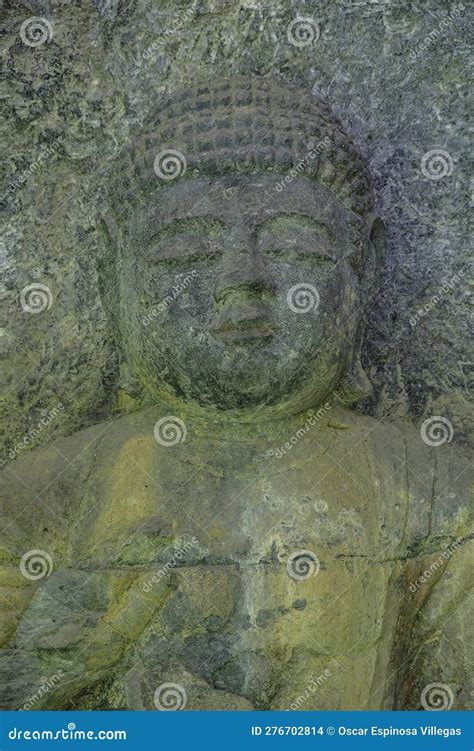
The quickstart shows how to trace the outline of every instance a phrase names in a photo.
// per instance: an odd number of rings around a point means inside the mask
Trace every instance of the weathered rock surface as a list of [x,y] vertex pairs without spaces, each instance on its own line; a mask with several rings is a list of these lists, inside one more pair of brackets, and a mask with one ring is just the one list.
[[[472,7],[442,0],[403,2],[328,0],[318,2],[197,2],[72,3],[55,1],[6,3],[3,12],[7,116],[1,137],[6,161],[3,182],[3,239],[0,253],[2,314],[2,436],[5,458],[61,401],[65,410],[31,441],[36,444],[128,409],[130,388],[124,375],[120,381],[112,336],[99,299],[95,263],[97,252],[97,210],[102,208],[115,158],[135,135],[160,94],[199,77],[232,73],[273,74],[315,91],[330,102],[363,151],[376,182],[378,207],[389,234],[389,245],[364,348],[364,361],[375,386],[375,397],[365,407],[374,415],[419,418],[428,414],[442,414],[453,422],[456,440],[466,440],[472,411],[468,401],[472,364],[468,333],[469,317],[467,271],[469,253],[468,92],[465,76]],[[21,310],[20,291],[33,282],[49,286],[53,301],[50,308],[35,316]],[[52,39],[34,48],[20,38],[21,24],[32,16],[45,16],[52,25]],[[320,37],[302,48],[288,42],[289,21],[299,16],[315,18]],[[421,170],[422,156],[435,148],[449,153],[437,166],[448,173],[440,180],[429,179]],[[436,293],[440,299],[411,327],[410,320]],[[467,274],[443,289],[462,270]]]
[[[472,576],[468,554],[468,460],[458,444],[467,441],[469,373],[467,286],[467,149],[465,65],[469,8],[442,2],[281,2],[120,3],[114,0],[77,5],[39,1],[10,4],[5,13],[8,104],[0,296],[5,305],[0,340],[3,356],[0,582],[4,601],[0,626],[2,706],[12,708],[153,709],[173,700],[191,709],[420,708],[429,685],[442,683],[456,710],[470,705],[467,592]],[[203,78],[246,75],[252,125],[261,105],[254,76],[271,75],[328,100],[366,160],[376,188],[376,211],[385,222],[389,241],[384,257],[370,259],[382,246],[382,225],[343,201],[337,190],[300,176],[272,204],[278,174],[236,168],[228,183],[220,179],[220,153],[200,178],[172,185],[158,203],[147,152],[154,134],[139,141],[149,117],[156,123],[156,99]],[[322,302],[317,316],[303,318],[291,311],[286,292],[309,280],[317,282]],[[158,324],[155,310],[178,274],[195,256],[201,273],[176,306],[166,304]],[[145,190],[120,204],[123,168],[129,155],[146,169]],[[342,410],[332,390],[341,383],[365,395],[364,367],[375,388],[357,413]],[[332,153],[345,157],[327,168],[337,180],[347,165],[359,164],[338,125]],[[216,128],[224,140],[239,130],[221,95]],[[156,431],[169,410],[179,435],[169,448]],[[287,127],[299,136],[307,124],[293,97]],[[203,219],[206,200],[221,217],[209,225]],[[361,303],[369,317],[360,358]],[[189,160],[194,170],[202,157],[203,139]],[[373,305],[365,282],[376,270]],[[189,134],[196,125],[182,117],[180,135]]]

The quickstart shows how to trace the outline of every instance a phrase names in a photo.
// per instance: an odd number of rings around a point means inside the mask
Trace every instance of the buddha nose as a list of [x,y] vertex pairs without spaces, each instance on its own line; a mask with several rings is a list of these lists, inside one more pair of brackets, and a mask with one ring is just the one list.
[[233,245],[225,259],[216,283],[214,293],[217,303],[233,302],[228,298],[255,298],[260,299],[264,292],[271,292],[273,287],[268,276],[268,272],[262,258],[250,244],[241,242]]

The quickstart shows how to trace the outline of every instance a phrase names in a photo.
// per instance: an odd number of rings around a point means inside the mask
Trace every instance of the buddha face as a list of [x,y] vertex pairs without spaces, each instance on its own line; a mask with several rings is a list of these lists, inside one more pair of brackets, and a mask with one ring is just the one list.
[[223,410],[269,410],[292,411],[319,403],[335,385],[349,362],[359,318],[360,286],[357,269],[361,220],[344,208],[328,189],[302,176],[291,180],[275,173],[181,180],[163,188],[134,216],[123,234],[120,269],[121,322],[123,347],[135,371],[147,389],[167,390],[182,400]]

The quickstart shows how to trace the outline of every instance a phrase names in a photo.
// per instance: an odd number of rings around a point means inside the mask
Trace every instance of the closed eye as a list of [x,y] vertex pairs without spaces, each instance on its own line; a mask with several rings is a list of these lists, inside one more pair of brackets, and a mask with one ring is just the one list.
[[297,237],[267,236],[259,243],[259,249],[261,254],[270,256],[276,259],[291,261],[296,260],[310,259],[322,265],[333,265],[337,262],[331,253],[330,253],[326,243],[318,239]]
[[300,214],[295,212],[282,212],[269,217],[259,224],[258,230],[259,236],[268,231],[291,231],[294,235],[307,234],[323,239],[331,243],[337,243],[335,233],[331,227],[324,221],[318,220],[304,214]]
[[171,237],[162,239],[150,247],[149,254],[149,260],[153,263],[170,263],[184,261],[203,260],[213,258],[220,255],[220,243],[216,244],[215,240],[190,233],[191,234],[181,234]]
[[225,235],[227,228],[221,221],[204,217],[194,217],[176,220],[153,236],[149,244],[148,257],[151,263],[178,263],[184,261],[195,261],[215,258],[221,254],[222,240]]
[[265,221],[258,229],[258,245],[261,253],[285,260],[311,258],[322,264],[327,265],[336,264],[336,249],[337,245],[333,233],[323,224],[303,215],[293,214],[280,214]]

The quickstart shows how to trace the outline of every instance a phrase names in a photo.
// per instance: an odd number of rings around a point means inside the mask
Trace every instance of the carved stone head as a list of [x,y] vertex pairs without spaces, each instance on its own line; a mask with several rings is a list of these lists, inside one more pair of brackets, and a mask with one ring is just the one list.
[[[288,413],[320,403],[349,371],[359,380],[359,324],[374,268],[372,249],[372,192],[364,162],[332,113],[308,93],[296,91],[272,79],[236,77],[193,86],[173,94],[156,109],[138,141],[124,157],[108,220],[109,242],[103,289],[114,306],[114,320],[128,365],[149,393],[232,414],[265,416]],[[112,284],[119,294],[109,292]]]

